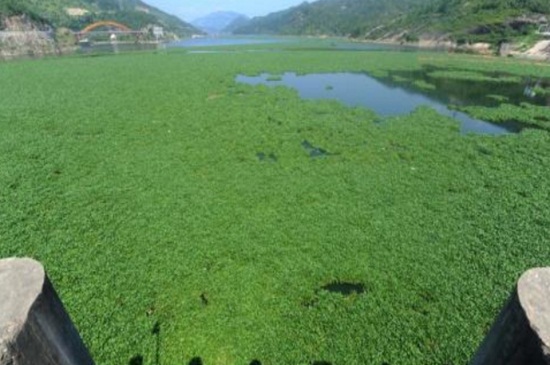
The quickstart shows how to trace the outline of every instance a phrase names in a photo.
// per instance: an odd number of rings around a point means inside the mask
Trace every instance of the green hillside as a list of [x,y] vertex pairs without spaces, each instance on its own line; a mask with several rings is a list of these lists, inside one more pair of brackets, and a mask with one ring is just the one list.
[[9,0],[3,0],[0,4],[0,15],[7,16],[25,14],[34,20],[49,24],[54,27],[65,27],[75,30],[82,29],[87,25],[100,20],[113,20],[125,24],[134,29],[140,29],[152,25],[158,25],[164,27],[166,31],[173,33],[179,36],[184,36],[201,32],[189,24],[172,15],[170,15],[139,0]]
[[304,3],[295,7],[263,17],[254,18],[248,23],[233,31],[238,34],[326,35],[343,36],[372,39],[399,39],[403,41],[414,41],[420,38],[441,37],[460,43],[487,42],[495,44],[533,35],[540,24],[548,20],[550,12],[550,2],[545,0],[322,0],[311,3]]
[[407,31],[413,37],[432,34],[447,34],[451,40],[461,43],[487,42],[495,44],[511,41],[534,34],[540,24],[548,20],[550,12],[550,2],[543,0],[434,0],[417,8],[385,29],[369,35],[371,37],[381,36],[384,31],[396,32]]
[[297,35],[314,35],[359,36],[368,28],[377,26],[383,21],[388,21],[411,10],[412,6],[425,2],[426,0],[322,0],[312,3],[305,2],[295,7],[263,17],[254,18],[248,24],[235,30],[236,34],[274,34]]

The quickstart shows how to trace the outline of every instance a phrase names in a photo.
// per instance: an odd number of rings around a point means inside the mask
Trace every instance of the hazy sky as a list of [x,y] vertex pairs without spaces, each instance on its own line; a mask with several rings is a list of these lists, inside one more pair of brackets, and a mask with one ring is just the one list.
[[301,3],[305,0],[143,0],[147,3],[160,9],[177,16],[187,21],[191,21],[200,17],[216,11],[233,11],[250,16],[266,15],[271,12],[282,10]]

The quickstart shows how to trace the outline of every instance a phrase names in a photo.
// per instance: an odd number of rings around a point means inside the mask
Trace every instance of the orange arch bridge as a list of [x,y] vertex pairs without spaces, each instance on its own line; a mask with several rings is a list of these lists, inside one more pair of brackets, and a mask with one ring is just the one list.
[[80,34],[82,34],[90,32],[100,27],[107,26],[112,27],[124,32],[132,32],[132,30],[128,27],[123,24],[117,22],[111,21],[99,21],[89,25],[80,31]]

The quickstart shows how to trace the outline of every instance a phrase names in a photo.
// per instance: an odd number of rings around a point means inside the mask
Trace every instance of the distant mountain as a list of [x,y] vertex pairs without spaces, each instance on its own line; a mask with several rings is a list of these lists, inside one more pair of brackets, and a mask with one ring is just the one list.
[[227,26],[221,31],[224,33],[231,34],[232,32],[233,34],[236,29],[243,27],[248,24],[251,20],[248,16],[242,15],[244,16],[239,17],[235,19]]
[[253,18],[250,22],[236,29],[233,33],[242,34],[273,34],[296,35],[325,35],[348,36],[358,36],[363,33],[365,29],[379,25],[385,21],[390,21],[408,12],[416,5],[424,3],[430,0],[320,0],[312,3],[306,2],[294,7],[262,17]]
[[190,23],[207,33],[212,34],[222,33],[225,32],[225,29],[236,21],[241,21],[249,19],[245,15],[234,12],[221,11],[215,12],[195,20]]
[[195,33],[202,33],[201,31],[173,15],[168,14],[139,0],[0,0],[0,18],[5,18],[14,15],[25,15],[31,19],[46,23],[55,28],[64,27],[74,30],[79,30],[92,23],[102,20],[113,20],[124,24],[133,29],[141,29],[153,25],[162,26],[168,32],[178,36],[188,36]]

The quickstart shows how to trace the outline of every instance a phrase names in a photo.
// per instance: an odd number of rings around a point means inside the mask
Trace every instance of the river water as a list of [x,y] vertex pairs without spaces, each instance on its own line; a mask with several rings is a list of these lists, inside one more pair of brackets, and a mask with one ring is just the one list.
[[408,114],[420,106],[427,106],[432,108],[442,115],[450,117],[460,122],[462,133],[498,134],[515,133],[521,131],[521,125],[512,122],[501,124],[496,124],[473,118],[465,113],[450,109],[441,99],[422,92],[387,81],[383,81],[362,73],[338,73],[298,75],[290,72],[276,77],[265,73],[258,76],[250,76],[240,75],[236,77],[236,81],[253,85],[263,84],[271,87],[284,86],[297,90],[300,96],[305,99],[332,99],[337,100],[348,106],[355,107],[360,106],[373,110],[379,115],[384,117]]

